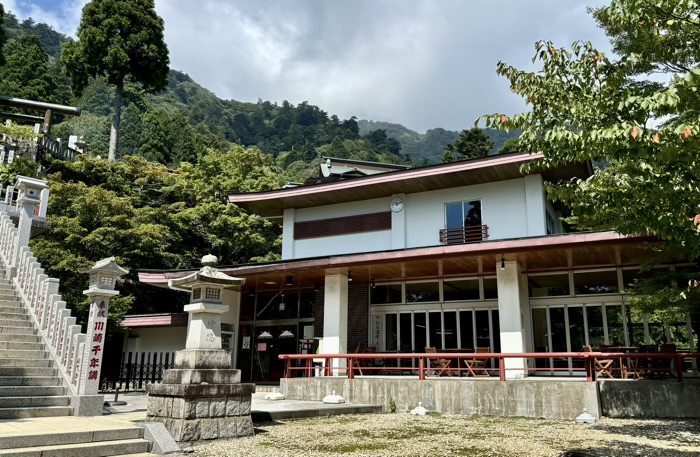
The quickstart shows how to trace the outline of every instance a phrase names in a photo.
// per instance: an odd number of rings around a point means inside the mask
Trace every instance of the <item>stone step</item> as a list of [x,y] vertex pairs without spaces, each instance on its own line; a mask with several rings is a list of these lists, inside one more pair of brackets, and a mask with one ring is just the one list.
[[72,444],[36,447],[30,448],[23,448],[0,450],[0,456],[27,457],[95,457],[125,455],[149,452],[150,442],[142,439],[132,439],[130,440],[106,441]]
[[6,320],[19,320],[26,321],[30,320],[30,316],[24,312],[20,309],[16,309],[16,312],[0,312],[0,322],[4,322]]
[[33,323],[26,319],[19,319],[21,320],[13,319],[8,319],[0,321],[0,327],[14,327],[33,328]]
[[47,352],[41,349],[0,349],[0,358],[6,358],[27,359],[44,359],[48,358]]
[[21,309],[23,310],[21,303],[19,299],[15,299],[17,300],[1,300],[0,303],[0,311],[3,308]]
[[5,408],[16,408],[37,407],[70,406],[70,398],[67,396],[26,396],[22,397],[19,396],[15,397],[0,397],[0,409]]
[[36,333],[35,329],[31,327],[22,327],[4,326],[0,326],[0,334],[5,334],[5,335],[9,334],[20,335],[32,335]]
[[28,367],[6,366],[0,366],[0,376],[37,377],[54,377],[58,376],[58,369],[51,367]]
[[0,341],[5,342],[21,342],[36,343],[40,342],[40,336],[35,334],[6,334],[0,333]]
[[0,375],[0,386],[61,386],[62,382],[61,378],[54,376],[4,376]]
[[40,342],[21,342],[5,341],[0,335],[0,350],[45,350],[44,344]]
[[18,295],[13,291],[15,290],[7,290],[5,291],[0,291],[0,301],[9,300],[11,301],[19,299]]
[[14,292],[14,287],[12,284],[8,283],[0,283],[0,293],[6,293],[3,291],[7,291]]
[[0,367],[11,367],[34,368],[52,368],[52,359],[27,359],[5,358],[0,358]]
[[117,427],[101,430],[93,430],[62,432],[53,433],[31,434],[30,433],[5,437],[0,436],[0,448],[5,450],[38,446],[53,446],[83,443],[123,440],[133,440],[143,438],[143,429],[136,427]]
[[[72,408],[65,406],[50,406],[46,407],[11,408],[0,408],[0,419],[28,418],[33,417],[67,416],[72,415]],[[10,456],[14,454],[6,454]],[[15,454],[18,455],[24,455],[22,454]],[[33,455],[31,454],[24,454],[27,455]],[[1,449],[0,452],[4,452]]]
[[61,386],[0,386],[0,399],[7,397],[20,397],[43,396],[61,396],[65,394],[65,388]]

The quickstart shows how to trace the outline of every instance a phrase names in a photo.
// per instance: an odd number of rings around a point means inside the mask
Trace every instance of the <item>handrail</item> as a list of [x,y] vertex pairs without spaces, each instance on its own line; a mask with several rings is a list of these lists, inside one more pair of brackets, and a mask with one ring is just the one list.
[[489,237],[487,225],[479,225],[477,226],[470,226],[454,228],[448,228],[439,230],[440,243],[453,244],[459,244],[483,241]]
[[[594,382],[596,377],[595,359],[600,358],[633,359],[674,359],[677,379],[681,383],[683,379],[683,372],[682,361],[687,358],[700,358],[700,353],[658,353],[596,352],[568,352],[506,353],[475,353],[471,352],[457,353],[364,353],[338,354],[279,354],[279,359],[285,361],[285,368],[284,377],[289,378],[294,371],[301,371],[309,378],[313,370],[312,361],[321,359],[325,361],[324,374],[329,377],[334,373],[346,372],[348,379],[354,379],[355,360],[364,359],[399,360],[418,359],[418,367],[362,367],[362,370],[369,371],[373,369],[384,371],[418,371],[419,380],[425,380],[426,373],[435,369],[426,366],[426,360],[435,359],[450,359],[460,361],[466,359],[493,359],[498,361],[499,381],[506,381],[505,371],[585,371],[587,382]],[[584,368],[537,368],[533,367],[513,368],[506,368],[505,359],[528,359],[561,358],[582,359],[584,363]],[[306,362],[304,367],[291,367],[291,360],[302,360]],[[332,360],[345,360],[347,366],[332,366]],[[459,372],[466,370],[458,367],[451,370]],[[487,368],[488,372],[497,368]]]
[[58,141],[51,138],[47,135],[39,137],[38,145],[50,154],[53,158],[70,162],[74,162],[78,155],[82,154],[82,152],[67,146]]

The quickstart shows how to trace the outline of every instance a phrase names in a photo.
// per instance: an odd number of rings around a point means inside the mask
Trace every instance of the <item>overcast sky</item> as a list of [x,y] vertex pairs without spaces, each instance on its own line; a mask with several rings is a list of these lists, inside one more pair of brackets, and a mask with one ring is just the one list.
[[[495,112],[515,113],[525,109],[522,101],[511,93],[506,80],[494,73],[499,60],[530,70],[535,41],[548,38],[561,47],[579,39],[590,40],[602,50],[609,51],[609,42],[586,11],[587,6],[597,6],[607,3],[601,0],[198,0],[156,0],[156,10],[165,21],[165,36],[170,52],[171,67],[189,74],[194,80],[223,98],[254,102],[258,99],[297,103],[306,100],[331,114],[400,123],[421,132],[436,127],[457,130],[470,127],[479,115]],[[22,19],[31,16],[38,22],[46,22],[62,33],[74,36],[80,19],[80,10],[87,0],[0,0],[4,6]]]

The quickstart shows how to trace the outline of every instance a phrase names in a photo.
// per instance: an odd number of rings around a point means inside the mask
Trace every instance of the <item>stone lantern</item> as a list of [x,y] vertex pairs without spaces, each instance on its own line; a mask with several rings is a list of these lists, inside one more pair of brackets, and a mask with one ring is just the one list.
[[246,280],[229,276],[215,268],[217,258],[209,254],[202,259],[203,268],[185,277],[169,280],[169,288],[189,292],[191,301],[183,309],[189,313],[186,344],[186,349],[176,352],[173,369],[165,370],[161,384],[149,384],[146,389],[149,395],[147,416],[148,420],[161,422],[177,442],[186,443],[208,439],[237,437],[253,435],[253,428],[250,413],[251,396],[255,389],[255,384],[240,384],[240,370],[233,369],[230,352],[221,348],[221,315],[230,308],[222,299],[224,290],[239,291]]

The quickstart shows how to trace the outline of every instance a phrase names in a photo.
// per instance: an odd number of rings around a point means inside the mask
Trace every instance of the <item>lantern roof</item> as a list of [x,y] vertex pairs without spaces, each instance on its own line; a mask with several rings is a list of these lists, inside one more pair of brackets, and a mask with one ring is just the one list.
[[96,262],[90,270],[85,272],[91,275],[98,273],[102,274],[106,274],[118,277],[122,276],[128,273],[128,270],[121,267],[116,263],[115,257],[111,257],[103,259]]
[[201,285],[207,285],[218,286],[223,289],[234,289],[242,287],[245,282],[245,279],[230,276],[214,267],[206,265],[202,267],[200,270],[182,278],[171,278],[168,283],[169,288],[184,291],[189,291],[194,287]]

